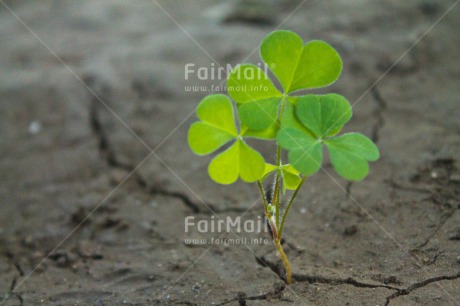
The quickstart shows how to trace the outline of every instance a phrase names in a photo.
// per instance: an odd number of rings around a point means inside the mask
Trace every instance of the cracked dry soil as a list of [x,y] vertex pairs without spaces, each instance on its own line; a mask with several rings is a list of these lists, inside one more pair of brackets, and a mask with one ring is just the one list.
[[[306,1],[239,1],[157,1],[164,11],[152,1],[21,1],[0,3],[0,144],[0,305],[458,305],[460,301],[460,160],[459,85],[460,5],[445,13],[456,1]],[[239,183],[231,186],[214,185],[205,170],[210,158],[194,157],[185,144],[188,125],[194,120],[193,109],[206,93],[185,91],[185,85],[216,86],[221,80],[184,79],[184,66],[188,63],[209,67],[212,57],[221,64],[258,63],[257,42],[283,21],[281,28],[292,29],[306,39],[323,39],[337,48],[345,64],[341,78],[326,91],[342,93],[354,106],[354,115],[347,129],[362,132],[377,142],[383,156],[371,166],[371,175],[360,183],[347,183],[332,175],[330,163],[326,162],[324,171],[307,180],[286,226],[284,247],[292,265],[295,282],[288,287],[284,282],[284,268],[272,244],[186,244],[184,239],[269,239],[268,233],[201,233],[195,228],[185,233],[184,220],[187,216],[208,220],[241,216],[246,220],[257,220],[262,214],[256,188]],[[268,160],[273,148],[258,143]],[[181,24],[187,36],[169,17]]]

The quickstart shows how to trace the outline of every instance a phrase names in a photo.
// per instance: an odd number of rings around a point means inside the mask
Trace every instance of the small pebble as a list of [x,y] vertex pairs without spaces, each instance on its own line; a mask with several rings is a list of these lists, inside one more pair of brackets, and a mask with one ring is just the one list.
[[66,256],[59,256],[56,260],[56,264],[60,267],[66,267],[69,263],[68,257]]
[[28,129],[29,133],[34,135],[39,133],[40,132],[42,128],[41,123],[37,121],[34,121],[30,123]]
[[196,282],[194,286],[193,284],[192,290],[196,292],[197,293],[199,293],[201,289],[201,285],[197,283]]
[[351,236],[357,233],[358,229],[356,225],[352,225],[347,227],[344,229],[344,234],[348,236]]
[[103,257],[102,253],[101,248],[100,246],[87,240],[84,240],[79,243],[78,247],[78,251],[79,255],[85,258],[100,259],[104,258]]

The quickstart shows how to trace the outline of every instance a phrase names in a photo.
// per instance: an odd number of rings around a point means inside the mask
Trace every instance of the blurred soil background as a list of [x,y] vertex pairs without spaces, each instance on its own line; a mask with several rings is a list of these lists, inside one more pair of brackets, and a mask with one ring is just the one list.
[[[186,1],[110,0],[52,1],[0,0],[0,305],[458,305],[460,301],[460,84],[460,1],[407,0],[295,1]],[[382,158],[371,166],[371,175],[361,183],[347,183],[334,175],[329,162],[318,175],[308,179],[286,224],[284,246],[293,266],[295,283],[285,286],[283,266],[272,244],[252,245],[186,245],[185,238],[235,238],[247,235],[242,233],[203,234],[198,232],[184,233],[184,219],[188,216],[210,220],[212,216],[255,219],[263,214],[256,187],[238,183],[231,186],[215,185],[205,171],[211,157],[195,157],[187,146],[186,136],[198,102],[210,92],[186,90],[186,86],[218,86],[223,79],[200,80],[195,76],[185,80],[184,67],[189,62],[200,68],[246,62],[259,64],[258,43],[275,28],[294,30],[306,40],[321,39],[333,45],[341,55],[345,66],[340,80],[326,90],[344,95],[354,106],[354,115],[347,129],[364,133],[378,143]],[[271,146],[260,146],[269,159],[273,154]],[[257,237],[270,238],[264,232]]]

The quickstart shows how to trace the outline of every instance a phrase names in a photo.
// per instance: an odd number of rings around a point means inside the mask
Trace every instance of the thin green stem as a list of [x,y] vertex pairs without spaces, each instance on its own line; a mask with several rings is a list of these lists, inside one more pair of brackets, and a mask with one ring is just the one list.
[[278,239],[277,238],[277,228],[275,224],[272,221],[270,213],[268,211],[268,205],[264,191],[264,190],[259,179],[257,182],[259,189],[259,191],[263,200],[264,209],[265,215],[269,223],[272,230],[274,240]]
[[286,102],[287,95],[284,95],[282,99],[282,100],[279,113],[278,116],[278,120],[279,122],[282,118],[282,114],[283,115]]
[[301,187],[305,181],[306,180],[306,176],[304,176],[294,192],[294,193],[289,202],[283,215],[281,225],[279,228],[279,234],[278,236],[280,240],[282,236],[282,233],[287,216],[291,206],[293,203]]
[[277,166],[280,166],[281,162],[281,148],[278,144],[277,146],[277,160],[276,162]]
[[292,276],[291,267],[288,259],[283,249],[281,244],[281,240],[279,236],[278,237],[275,242],[275,245],[281,257],[286,269],[286,282],[288,285],[292,283]]
[[[269,219],[273,231],[274,241],[276,247],[281,257],[286,269],[286,283],[291,284],[292,280],[292,276],[291,267],[288,259],[282,247],[281,242],[281,238],[279,229],[283,228],[287,213],[298,191],[305,180],[305,177],[303,178],[295,192],[290,202],[284,215],[280,227],[280,187],[281,165],[281,147],[277,144],[277,155],[276,159],[277,171],[275,181],[275,185],[273,199],[273,204],[275,205],[276,217],[275,224]],[[281,119],[283,115],[287,96],[284,95],[281,103],[280,110],[278,116],[277,123],[280,128]],[[259,181],[258,182],[259,188],[261,191],[263,190]],[[266,212],[266,201],[264,204]]]
[[267,200],[266,202],[266,197],[262,186],[260,180],[257,181],[257,182],[259,190],[260,193],[263,200],[264,209],[266,216],[268,212],[267,206],[268,208]]
[[[275,205],[276,215],[276,227],[279,228],[280,222],[280,187],[279,189],[280,172],[279,168],[281,165],[281,148],[278,144],[277,147],[277,159],[276,164],[278,168],[276,176],[275,187],[274,192],[273,201]],[[280,128],[280,122],[284,111],[286,100],[286,95],[284,95],[281,102],[280,110],[278,115],[277,122],[277,123]]]
[[275,204],[276,218],[275,220],[277,229],[279,228],[280,216],[279,218],[280,212],[280,196],[279,192],[280,188],[279,189],[280,176],[280,172],[281,171],[277,170],[276,177],[273,200],[274,204]]

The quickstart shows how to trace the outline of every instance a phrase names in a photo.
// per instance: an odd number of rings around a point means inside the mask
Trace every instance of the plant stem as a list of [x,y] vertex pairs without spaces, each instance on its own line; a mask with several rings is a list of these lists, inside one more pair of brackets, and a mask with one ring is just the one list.
[[263,200],[264,210],[264,211],[267,216],[268,211],[267,208],[268,206],[265,194],[262,186],[260,180],[257,181],[257,182],[259,190],[260,193]]
[[287,96],[285,94],[282,99],[282,100],[279,113],[278,116],[278,120],[279,122],[282,118],[282,114],[283,116],[286,100]]
[[291,267],[288,259],[282,247],[280,237],[277,237],[279,238],[275,240],[275,244],[278,251],[282,259],[285,266],[286,272],[286,282],[288,285],[292,283],[292,276]]
[[277,170],[275,182],[275,186],[274,191],[273,200],[275,207],[275,219],[277,230],[279,227],[280,217],[280,205],[279,186],[280,176],[280,172],[281,171]]
[[267,208],[268,208],[268,206],[265,194],[262,186],[260,180],[257,181],[259,191],[263,200],[264,209],[265,215],[270,225],[272,232],[274,240],[276,240],[278,236],[277,235],[277,228],[275,224],[273,223],[270,215]]
[[[275,186],[274,193],[273,201],[275,205],[276,215],[276,225],[277,229],[279,229],[280,217],[280,192],[279,183],[280,175],[280,171],[279,167],[281,166],[281,148],[278,144],[277,147],[277,160],[276,164],[278,168],[276,176]],[[282,99],[277,121],[278,126],[280,127],[280,122],[284,111],[286,100],[286,96],[284,95]]]
[[280,228],[279,229],[279,237],[281,240],[282,234],[282,233],[287,216],[291,206],[293,203],[301,187],[305,181],[306,180],[306,176],[304,176],[294,192],[294,193],[289,202],[283,215],[283,216]]
[[[281,162],[281,147],[277,144],[277,162],[276,164],[278,168],[276,176],[275,188],[274,193],[274,200],[276,211],[276,228],[280,234],[274,235],[274,239],[275,245],[280,255],[285,266],[286,272],[286,282],[288,285],[292,283],[292,276],[291,267],[288,259],[282,247],[281,242],[281,231],[278,230],[283,227],[286,217],[288,211],[297,193],[305,178],[301,182],[295,192],[289,204],[285,213],[284,213],[281,228],[279,222],[280,218],[280,189],[279,184],[281,169],[280,170]],[[286,100],[286,96],[283,96],[280,109],[278,116],[277,122],[279,126],[284,111]]]

